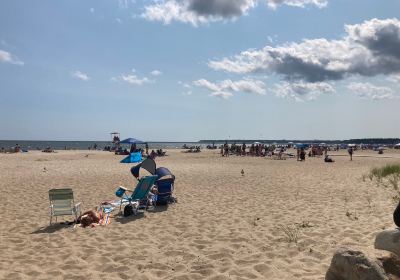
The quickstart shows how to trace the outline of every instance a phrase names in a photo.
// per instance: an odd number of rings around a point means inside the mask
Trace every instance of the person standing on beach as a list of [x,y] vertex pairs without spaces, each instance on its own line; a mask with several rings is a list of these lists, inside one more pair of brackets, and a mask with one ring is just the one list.
[[349,147],[348,152],[350,156],[350,161],[352,161],[353,151],[354,153],[353,148],[354,147]]
[[300,151],[300,161],[305,161],[305,152],[304,148],[301,148]]
[[145,143],[146,155],[148,155],[148,151],[149,147],[147,142]]
[[224,147],[224,153],[227,158],[229,155],[229,146],[227,142],[225,142]]

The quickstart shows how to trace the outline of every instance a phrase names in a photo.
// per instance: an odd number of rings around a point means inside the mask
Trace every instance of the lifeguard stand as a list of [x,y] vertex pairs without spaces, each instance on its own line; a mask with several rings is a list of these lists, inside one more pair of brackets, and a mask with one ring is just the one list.
[[119,141],[120,143],[120,133],[118,132],[113,132],[109,134],[111,135],[111,141],[113,145],[112,148],[112,150],[117,150],[120,146]]

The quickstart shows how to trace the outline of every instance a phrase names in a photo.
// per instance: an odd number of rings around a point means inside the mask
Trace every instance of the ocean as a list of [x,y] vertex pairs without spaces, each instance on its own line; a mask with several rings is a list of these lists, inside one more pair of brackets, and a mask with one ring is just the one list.
[[[107,146],[112,146],[112,143],[109,141],[38,141],[16,140],[0,140],[0,149],[3,148],[7,149],[15,147],[17,143],[22,149],[31,150],[41,150],[47,147],[58,150],[87,150],[95,144],[97,144],[97,149],[102,149]],[[148,142],[149,149],[172,149],[181,148],[185,144],[188,146],[200,146],[204,148],[208,143],[190,142]],[[138,145],[139,147],[143,145]],[[128,145],[125,146],[128,147]]]

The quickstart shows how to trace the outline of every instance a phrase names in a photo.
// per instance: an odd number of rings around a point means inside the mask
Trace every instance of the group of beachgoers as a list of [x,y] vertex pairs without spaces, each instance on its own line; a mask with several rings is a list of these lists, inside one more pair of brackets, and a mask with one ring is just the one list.
[[257,157],[272,156],[276,154],[282,154],[286,151],[286,147],[282,146],[278,147],[277,151],[275,146],[269,146],[264,144],[258,143],[254,143],[248,146],[244,143],[240,145],[234,143],[230,145],[226,142],[220,147],[221,156],[225,157],[229,157],[230,155],[245,156],[255,156]]
[[18,144],[15,145],[15,146],[9,149],[6,149],[3,147],[0,148],[0,153],[18,153],[23,151],[20,145]]
[[182,147],[182,149],[186,150],[185,153],[196,153],[201,152],[201,147],[199,146],[187,146],[185,143]]
[[141,156],[146,156],[151,158],[154,159],[157,157],[167,156],[166,155],[166,150],[165,152],[162,148],[154,150],[153,148],[149,154],[149,147],[148,143],[145,143],[145,147],[144,149],[140,148],[139,149],[135,143],[131,144],[131,145],[129,150],[125,148],[126,149],[121,149],[123,148],[119,146],[115,151],[115,154],[120,155],[128,155],[134,153],[140,153],[143,155]]
[[[288,157],[296,158],[299,161],[305,161],[307,153],[306,152],[306,147],[301,147],[297,148],[297,156],[287,152],[288,146],[283,146],[267,145],[260,143],[254,143],[250,145],[246,145],[246,143],[239,145],[235,143],[229,145],[226,141],[220,148],[220,153],[222,157],[229,157],[230,155],[243,156],[268,157],[274,157],[274,159],[285,159]],[[332,149],[328,146],[310,145],[308,153],[308,157],[323,157],[325,162],[335,162],[327,153]],[[353,147],[349,147],[347,151],[348,151],[351,161],[355,148]],[[339,147],[334,147],[333,150],[339,150]]]

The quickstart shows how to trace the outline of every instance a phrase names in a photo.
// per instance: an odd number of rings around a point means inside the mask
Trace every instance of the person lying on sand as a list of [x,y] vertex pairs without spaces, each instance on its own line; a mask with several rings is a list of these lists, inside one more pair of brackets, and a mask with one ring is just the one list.
[[85,212],[80,216],[78,217],[77,222],[78,223],[80,223],[82,227],[93,226],[94,226],[99,223],[100,219],[100,218],[97,213],[96,213],[92,210],[90,210]]
[[324,161],[327,162],[334,162],[334,160],[333,159],[328,156],[330,155],[326,155]]

